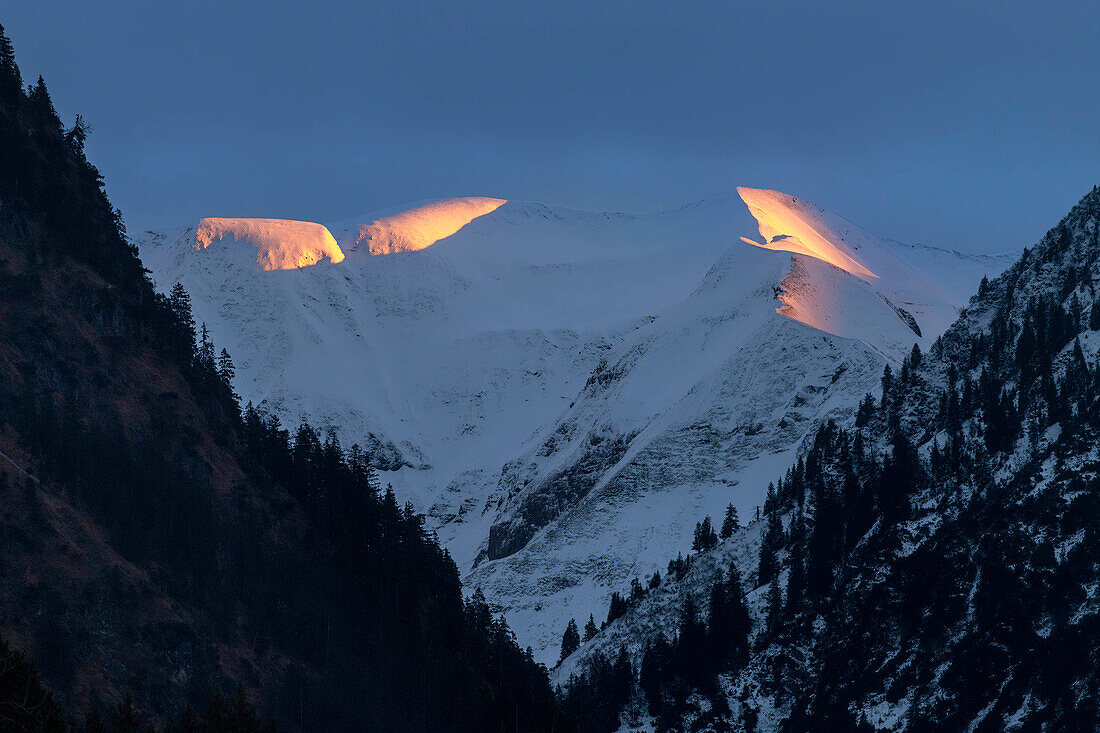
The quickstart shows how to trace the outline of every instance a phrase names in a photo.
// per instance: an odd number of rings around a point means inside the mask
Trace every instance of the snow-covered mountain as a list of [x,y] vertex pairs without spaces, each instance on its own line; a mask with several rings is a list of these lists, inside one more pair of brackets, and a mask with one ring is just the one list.
[[917,343],[927,346],[954,318],[983,275],[1000,273],[1010,258],[975,256],[882,240],[804,201],[773,191],[739,189],[740,195],[647,215],[590,213],[539,204],[480,198],[438,200],[329,225],[273,220],[213,219],[144,237],[139,249],[161,290],[178,281],[191,293],[196,317],[236,359],[238,392],[294,423],[301,417],[335,428],[343,441],[366,445],[400,495],[424,511],[473,587],[480,586],[542,661],[553,661],[565,620],[605,606],[607,597],[688,547],[696,520],[733,502],[745,515],[761,501],[766,484],[788,466],[803,437],[825,417],[848,418],[862,394],[876,387],[884,362],[896,362]]
[[[770,496],[762,517],[669,567],[669,572],[616,607],[608,622],[552,671],[575,709],[594,710],[601,730],[906,731],[1098,731],[1100,607],[1097,602],[1100,544],[1100,195],[1097,186],[1001,276],[981,284],[965,310],[930,348],[905,359],[853,426],[824,425]],[[637,685],[618,685],[619,659],[629,660]],[[607,605],[591,609],[599,620]]]

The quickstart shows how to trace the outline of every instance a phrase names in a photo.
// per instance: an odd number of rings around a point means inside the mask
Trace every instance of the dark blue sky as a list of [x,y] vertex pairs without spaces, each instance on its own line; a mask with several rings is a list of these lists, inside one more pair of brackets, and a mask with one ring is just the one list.
[[416,200],[450,195],[488,195],[600,209],[651,210],[732,192],[736,185],[777,188],[817,202],[883,236],[981,251],[1030,245],[1100,178],[1100,4],[1093,2],[708,2],[556,0],[258,2],[191,0],[187,2],[27,0],[5,5],[1,16],[27,79],[43,74],[67,123],[79,111],[94,128],[87,148],[132,229],[185,222],[203,215],[271,216],[326,221]]

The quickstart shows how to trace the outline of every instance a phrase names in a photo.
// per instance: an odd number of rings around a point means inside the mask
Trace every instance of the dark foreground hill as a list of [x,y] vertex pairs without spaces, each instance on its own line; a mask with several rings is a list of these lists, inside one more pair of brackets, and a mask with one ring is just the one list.
[[[481,598],[464,603],[456,566],[424,530],[420,517],[378,488],[368,457],[302,425],[292,435],[272,419],[239,406],[231,387],[232,361],[195,330],[186,294],[156,295],[104,192],[100,174],[84,157],[85,124],[63,128],[43,82],[24,88],[9,42],[0,28],[0,638],[0,726],[52,729],[84,720],[124,729],[143,718],[157,725],[183,720],[185,729],[239,728],[254,717],[249,704],[284,728],[319,730],[551,730],[555,701],[544,670],[519,648],[504,623],[493,619]],[[207,709],[201,720],[186,711]]]

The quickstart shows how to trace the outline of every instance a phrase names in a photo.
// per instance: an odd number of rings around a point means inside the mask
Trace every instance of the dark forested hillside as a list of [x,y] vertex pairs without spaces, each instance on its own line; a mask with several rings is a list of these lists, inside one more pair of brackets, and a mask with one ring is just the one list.
[[[1092,731],[1100,727],[1100,352],[1100,187],[1089,193],[1040,243],[997,280],[984,282],[966,311],[926,355],[915,348],[897,370],[885,369],[880,398],[866,396],[850,429],[825,424],[799,461],[775,486],[764,509],[759,555],[754,567],[733,568],[713,586],[709,608],[697,608],[689,592],[666,636],[644,640],[632,688],[615,697],[617,707],[597,729],[613,730],[622,714],[666,730]],[[607,653],[597,651],[566,699],[577,701],[615,689],[614,674],[600,670]],[[748,592],[764,601],[751,635],[744,629],[740,573]],[[620,608],[621,626],[645,628]],[[736,531],[727,543],[744,541]]]
[[239,406],[232,389],[232,362],[193,321],[185,291],[156,295],[104,192],[102,178],[84,156],[85,123],[62,126],[43,80],[24,88],[9,40],[0,31],[0,638],[0,728],[11,723],[33,701],[32,716],[17,718],[26,729],[55,729],[87,719],[89,729],[139,730],[142,720],[185,730],[246,730],[260,727],[251,706],[283,728],[318,730],[549,730],[554,726],[555,703],[545,670],[519,648],[506,625],[491,616],[482,596],[464,603],[456,566],[423,527],[421,518],[379,487],[366,455],[302,425],[292,434],[272,418]]

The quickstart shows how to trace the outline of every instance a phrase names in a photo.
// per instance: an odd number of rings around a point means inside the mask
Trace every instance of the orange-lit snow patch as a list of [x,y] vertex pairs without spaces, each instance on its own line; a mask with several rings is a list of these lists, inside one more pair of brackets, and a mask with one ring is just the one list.
[[366,243],[368,254],[377,255],[416,251],[430,246],[441,240],[454,234],[477,218],[492,212],[507,202],[503,198],[466,197],[438,201],[378,219],[368,224],[360,225],[355,244]]
[[226,218],[204,218],[199,223],[196,233],[195,249],[205,249],[214,242],[228,237],[241,242],[248,242],[257,248],[256,261],[260,268],[267,271],[296,269],[311,266],[326,258],[333,263],[344,261],[344,254],[327,228],[322,225],[310,222],[272,219]]
[[761,243],[742,236],[744,242],[767,249],[791,252],[808,256],[827,262],[864,280],[871,281],[879,277],[858,260],[852,251],[834,231],[824,222],[815,207],[792,196],[776,191],[738,187],[737,191],[759,224],[759,231],[765,242]]

